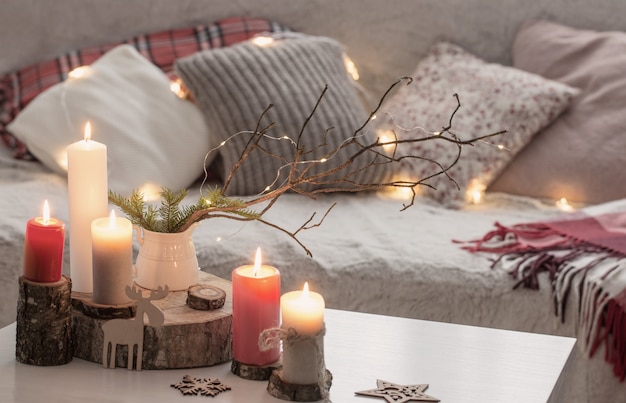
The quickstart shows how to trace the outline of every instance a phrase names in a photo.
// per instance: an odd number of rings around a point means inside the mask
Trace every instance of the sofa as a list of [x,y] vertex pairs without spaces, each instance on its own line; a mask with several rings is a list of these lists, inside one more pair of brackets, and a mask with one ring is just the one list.
[[[527,4],[513,1],[461,0],[343,0],[253,0],[126,1],[118,6],[103,0],[8,0],[0,3],[0,73],[5,90],[0,89],[2,136],[5,147],[0,147],[0,255],[1,288],[0,327],[14,322],[26,221],[39,213],[43,197],[49,200],[54,215],[71,226],[64,165],[53,157],[68,144],[68,131],[90,113],[96,121],[94,136],[109,140],[109,187],[125,193],[137,187],[136,177],[151,185],[190,189],[185,201],[196,202],[207,180],[220,184],[237,155],[219,145],[240,130],[252,130],[266,100],[257,94],[274,94],[273,107],[303,105],[283,97],[282,86],[263,87],[258,78],[291,77],[296,84],[309,77],[317,85],[319,54],[336,62],[338,45],[358,67],[359,79],[346,85],[347,75],[337,74],[319,114],[331,117],[319,125],[355,127],[364,117],[374,139],[390,131],[401,139],[416,131],[437,136],[451,118],[453,136],[503,133],[464,149],[451,181],[442,174],[430,186],[420,186],[415,198],[399,189],[321,193],[309,198],[293,192],[282,195],[265,215],[266,220],[294,232],[316,212],[316,220],[334,205],[319,226],[297,233],[299,241],[265,224],[216,218],[200,222],[193,235],[200,270],[228,279],[233,269],[252,260],[257,245],[262,247],[265,261],[280,270],[282,291],[300,289],[305,281],[324,296],[328,308],[332,308],[580,338],[557,390],[566,402],[626,402],[625,385],[605,358],[602,344],[591,356],[588,343],[580,336],[582,285],[563,297],[568,310],[555,309],[554,279],[549,272],[537,273],[535,287],[523,287],[496,253],[467,251],[466,242],[482,239],[498,223],[508,226],[554,219],[570,209],[583,212],[622,211],[626,190],[623,183],[625,121],[619,108],[626,97],[626,84],[620,76],[620,52],[626,45],[625,4],[617,0],[589,2],[535,1]],[[283,59],[278,69],[262,69],[279,56],[249,60],[248,38],[267,33],[276,40],[302,45],[301,56]],[[255,180],[233,184],[234,195],[245,197],[260,192],[277,170],[258,163],[247,171]],[[149,37],[150,32],[188,35],[192,27],[195,50],[177,54],[157,52],[162,36]],[[67,72],[82,64],[92,64],[99,75],[111,74],[117,87],[95,81],[84,89],[71,83]],[[419,142],[407,151],[437,161],[450,158],[450,152]],[[186,91],[184,104],[170,100],[157,87],[178,79]],[[406,178],[429,176],[432,169],[410,161],[397,169]],[[291,119],[297,129],[310,112],[310,105],[276,117],[279,124]],[[50,69],[64,73],[48,82],[14,73],[29,67],[38,74]],[[118,74],[116,60],[138,75],[130,79]],[[66,238],[64,274],[71,276],[69,242]],[[223,49],[226,74],[220,75],[215,57]],[[297,95],[318,97],[321,88],[312,85]],[[149,103],[135,105],[135,85]],[[396,84],[401,77],[413,77],[410,85]],[[236,90],[226,83],[234,76],[233,83],[246,83]],[[212,164],[206,164],[207,150],[212,150]],[[198,31],[208,35],[201,46]],[[208,76],[218,77],[213,83],[203,81]],[[377,110],[375,121],[367,112]],[[110,111],[96,105],[112,105]]]

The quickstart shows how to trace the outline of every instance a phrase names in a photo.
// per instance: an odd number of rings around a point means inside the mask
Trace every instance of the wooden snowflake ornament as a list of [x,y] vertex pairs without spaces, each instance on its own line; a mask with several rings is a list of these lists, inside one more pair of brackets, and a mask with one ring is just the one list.
[[183,380],[171,385],[171,387],[179,390],[184,395],[197,395],[214,397],[218,394],[225,391],[231,390],[231,388],[223,383],[218,379],[202,378],[195,378],[188,375],[184,375]]
[[420,402],[438,402],[441,400],[423,393],[428,388],[429,384],[404,385],[400,385],[381,380],[377,380],[377,389],[355,392],[356,395],[378,397],[385,399],[388,403]]

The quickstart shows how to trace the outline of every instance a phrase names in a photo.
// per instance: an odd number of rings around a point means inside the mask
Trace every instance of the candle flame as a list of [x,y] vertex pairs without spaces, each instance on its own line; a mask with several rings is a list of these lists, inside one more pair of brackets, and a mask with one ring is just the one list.
[[115,212],[112,208],[109,218],[109,228],[112,229],[116,228],[116,217]]
[[308,298],[309,294],[309,287],[308,282],[305,282],[303,287],[303,291],[302,296],[304,298]]
[[91,127],[90,122],[87,122],[85,126],[84,135],[84,140],[87,141],[91,140]]
[[48,200],[47,199],[44,201],[43,210],[43,224],[46,225],[49,223],[50,219],[50,212]]
[[255,277],[257,276],[260,271],[261,267],[261,249],[259,246],[256,251],[254,266],[253,272]]

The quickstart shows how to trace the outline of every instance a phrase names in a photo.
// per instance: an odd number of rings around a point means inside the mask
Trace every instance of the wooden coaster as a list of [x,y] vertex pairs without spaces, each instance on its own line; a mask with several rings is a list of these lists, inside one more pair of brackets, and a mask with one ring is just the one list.
[[260,366],[258,365],[253,365],[245,364],[233,359],[231,366],[231,372],[236,375],[244,379],[249,380],[254,380],[265,381],[269,380],[271,375],[273,371],[281,367],[282,365],[280,360],[274,363],[269,364]]
[[197,310],[213,310],[222,308],[224,305],[226,297],[225,291],[217,287],[204,284],[197,284],[188,288],[186,304],[190,307]]
[[283,381],[282,376],[282,369],[279,368],[273,371],[270,377],[267,388],[269,394],[282,400],[303,402],[324,400],[328,398],[329,392],[332,382],[332,373],[326,369],[322,388],[320,384],[309,384],[305,385],[293,384]]

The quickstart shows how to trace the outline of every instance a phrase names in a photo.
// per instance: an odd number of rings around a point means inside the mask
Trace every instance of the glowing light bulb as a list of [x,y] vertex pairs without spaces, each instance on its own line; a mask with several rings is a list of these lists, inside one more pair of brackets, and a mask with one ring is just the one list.
[[568,200],[564,197],[561,198],[561,199],[556,202],[556,207],[563,211],[572,211],[573,209],[573,207],[569,204]]
[[271,37],[267,36],[256,36],[256,37],[252,39],[252,43],[260,47],[267,47],[273,44],[275,40]]
[[[383,148],[386,152],[391,154],[394,150],[397,144],[389,142],[394,142],[395,138],[394,133],[390,130],[381,130],[378,134],[379,139],[382,144],[383,142]],[[385,143],[389,143],[391,144],[384,144]]]
[[178,97],[182,99],[186,99],[188,95],[188,93],[181,80],[182,79],[176,79],[175,81],[171,81],[170,84],[170,90]]
[[345,53],[343,56],[344,63],[346,70],[352,78],[353,80],[358,81],[360,77],[358,70],[356,66],[349,56],[348,57]]
[[473,204],[478,204],[482,202],[484,194],[486,187],[481,180],[474,178],[470,183],[466,192],[466,201]]
[[89,66],[80,66],[68,72],[68,77],[74,79],[86,76],[89,72],[90,70]]

